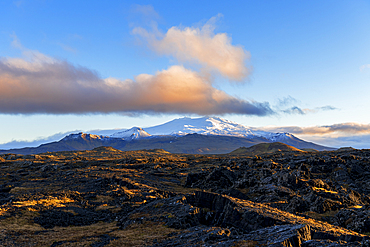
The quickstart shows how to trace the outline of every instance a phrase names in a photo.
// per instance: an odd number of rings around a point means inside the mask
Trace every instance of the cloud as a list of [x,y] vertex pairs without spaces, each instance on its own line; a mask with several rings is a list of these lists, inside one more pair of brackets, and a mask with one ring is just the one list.
[[331,147],[351,147],[359,149],[369,149],[370,147],[370,136],[368,133],[367,135],[345,136],[320,136],[316,135],[308,136],[304,136],[305,140]]
[[279,112],[280,112],[293,115],[293,114],[304,115],[311,113],[316,113],[320,111],[326,111],[337,110],[337,108],[329,105],[326,106],[316,107],[312,109],[308,108],[302,108],[296,105],[300,103],[300,101],[296,99],[289,95],[285,97],[277,99],[277,103],[274,107],[278,113]]
[[149,5],[145,5],[133,4],[131,7],[131,12],[135,14],[139,14],[145,17],[145,18],[154,19],[160,19],[160,15],[154,10],[153,6]]
[[361,66],[360,65],[360,70],[361,72],[367,69],[370,69],[370,64],[365,64]]
[[300,127],[296,126],[278,127],[265,127],[264,130],[276,132],[286,132],[294,134],[309,135],[331,135],[335,134],[340,135],[359,135],[370,134],[370,124],[350,123],[341,123],[337,124],[322,126]]
[[300,108],[296,106],[294,106],[288,109],[283,110],[284,113],[291,114],[298,114],[302,115],[306,114],[306,112]]
[[266,115],[273,114],[268,103],[251,102],[233,97],[224,92],[213,87],[209,78],[198,73],[187,69],[182,66],[172,66],[166,70],[158,71],[155,75],[141,74],[135,77],[135,80],[120,80],[113,78],[101,79],[97,73],[84,67],[75,66],[65,61],[55,59],[35,51],[23,50],[24,58],[0,58],[0,113],[13,114],[24,114],[47,113],[51,114],[114,113],[186,113],[204,115],[233,113],[238,114]]
[[338,108],[328,105],[326,106],[325,106],[314,108],[318,110],[328,111],[333,110],[337,110]]
[[75,53],[73,54],[77,53],[77,50],[73,48],[72,47],[59,42],[57,42],[57,46],[58,45],[64,50],[68,52]]
[[327,106],[317,107],[313,109],[306,108],[304,109],[299,108],[301,107],[295,106],[294,106],[290,108],[284,110],[280,110],[283,112],[287,114],[297,114],[304,115],[310,113],[316,113],[320,111],[326,111],[333,110],[337,110],[337,108],[332,106],[328,106],[330,105]]
[[22,7],[20,6],[24,4],[24,2],[20,0],[18,1],[13,1],[14,5],[19,8],[20,7]]
[[149,46],[159,54],[164,55],[169,55],[174,57],[181,62],[187,62],[199,64],[209,71],[217,71],[222,75],[231,80],[242,81],[251,73],[251,68],[246,67],[246,62],[250,57],[249,52],[245,51],[241,45],[231,45],[231,38],[225,33],[214,33],[215,23],[219,15],[210,19],[206,24],[201,27],[171,27],[164,35],[155,29],[151,32],[141,27],[137,27],[133,29],[132,33],[138,35],[148,42]]
[[14,40],[12,40],[11,45],[15,48],[22,50],[24,50],[24,48],[18,38],[16,34],[14,33],[9,36]]
[[293,96],[288,95],[287,97],[283,97],[282,99],[278,99],[278,105],[276,106],[281,107],[287,106],[289,105],[298,103],[299,101],[292,97]]
[[[231,39],[225,34],[214,34],[214,23],[217,18],[212,18],[201,28],[188,28],[180,29],[176,27],[171,28],[161,39],[157,39],[159,32],[149,33],[143,29],[136,29],[134,33],[146,36],[149,42],[158,52],[171,54],[180,60],[196,62],[203,66],[202,73],[190,70],[181,65],[176,65],[164,70],[159,71],[153,75],[145,74],[137,75],[134,80],[122,80],[114,78],[100,78],[97,72],[81,66],[75,66],[67,62],[47,56],[39,52],[24,48],[14,33],[13,38],[12,46],[22,50],[23,58],[0,58],[0,113],[11,114],[35,114],[39,113],[58,114],[118,113],[129,115],[163,113],[180,113],[204,115],[240,114],[255,115],[261,116],[275,114],[267,102],[261,102],[248,101],[231,96],[213,86],[214,70],[218,71],[231,79],[244,79],[249,72],[244,64],[247,54],[242,47],[231,45]],[[155,17],[156,13],[151,6],[137,6],[133,9],[142,14]]]
[[62,133],[62,132],[53,135],[48,137],[40,137],[36,139],[31,141],[21,140],[15,140],[5,143],[0,143],[0,149],[10,149],[17,148],[32,147],[36,147],[42,144],[48,143],[49,142],[58,141],[65,137],[65,136],[74,133],[78,133],[83,131],[77,130],[75,131],[71,131]]

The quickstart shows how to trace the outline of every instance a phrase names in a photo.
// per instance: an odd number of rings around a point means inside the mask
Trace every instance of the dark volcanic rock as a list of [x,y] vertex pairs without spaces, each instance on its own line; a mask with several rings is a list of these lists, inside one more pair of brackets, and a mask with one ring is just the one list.
[[[64,227],[69,226],[81,226],[90,225],[96,223],[100,221],[107,221],[109,222],[115,219],[116,216],[111,213],[112,212],[100,210],[100,212],[96,212],[90,209],[72,208],[68,208],[63,211],[61,210],[49,210],[40,212],[40,216],[35,218],[34,222],[46,228],[52,228],[56,226],[60,226]],[[67,210],[72,211],[72,212],[65,211]]]
[[[211,246],[217,242],[225,244],[222,246],[230,246],[237,240],[254,241],[259,244],[267,244],[270,246],[301,246],[303,242],[313,239],[329,239],[333,241],[343,241],[350,242],[363,240],[364,236],[348,230],[325,223],[284,212],[262,204],[213,193],[199,191],[181,198],[177,197],[155,201],[133,211],[119,220],[119,224],[124,229],[133,223],[149,221],[153,221],[166,222],[167,227],[173,227],[181,229],[188,229],[188,233],[177,236],[184,241],[181,246],[186,246],[191,245],[199,241]],[[177,241],[172,240],[163,245],[155,245],[158,246],[172,246],[181,244]],[[210,229],[216,229],[217,234],[216,232],[212,239],[208,233]]]
[[282,226],[277,226],[265,228],[245,234],[238,234],[236,230],[232,229],[216,227],[206,227],[202,226],[189,228],[188,232],[175,235],[175,239],[168,240],[161,243],[152,245],[157,247],[162,246],[178,246],[182,247],[193,246],[277,246],[291,246],[293,247],[300,246],[306,241],[311,239],[310,227],[306,225],[286,225]]

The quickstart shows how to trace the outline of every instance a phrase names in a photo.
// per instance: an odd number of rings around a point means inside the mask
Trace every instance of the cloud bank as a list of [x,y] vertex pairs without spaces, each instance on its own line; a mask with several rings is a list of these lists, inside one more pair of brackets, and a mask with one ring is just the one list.
[[[133,33],[140,35],[148,40],[148,45],[159,53],[172,55],[179,60],[200,65],[200,72],[191,70],[181,65],[174,65],[165,70],[159,71],[153,75],[145,74],[138,75],[132,80],[122,80],[114,78],[100,78],[97,72],[81,66],[75,66],[67,62],[47,56],[37,51],[32,51],[24,48],[14,33],[12,45],[23,52],[23,58],[0,58],[0,113],[11,114],[35,114],[39,113],[56,114],[119,113],[129,115],[162,113],[169,114],[173,113],[207,115],[242,114],[263,116],[275,113],[266,102],[262,103],[248,101],[234,97],[221,90],[213,88],[213,79],[218,73],[232,80],[244,80],[251,71],[245,66],[245,62],[249,55],[241,46],[235,46],[231,44],[231,38],[224,34],[214,34],[214,23],[217,17],[213,17],[201,28],[185,28],[171,27],[164,36],[159,32],[150,33],[142,28],[135,28]],[[137,11],[151,14],[155,13],[152,8],[138,6]]]
[[113,78],[101,79],[96,72],[83,67],[77,67],[67,62],[48,57],[40,53],[28,51],[28,59],[20,58],[0,58],[0,112],[10,114],[28,114],[39,113],[62,114],[72,113],[76,114],[85,113],[121,113],[126,112],[149,113],[192,113],[201,115],[210,114],[224,114],[228,113],[260,115],[261,116],[274,113],[267,103],[250,102],[233,97],[224,92],[213,87],[209,78],[180,66],[173,66],[166,70],[159,71],[155,75],[141,74],[135,77],[135,80],[120,80]]
[[302,135],[331,135],[335,134],[339,136],[342,135],[359,135],[370,134],[370,124],[348,123],[339,123],[341,124],[336,124],[324,126],[301,127],[296,126],[278,127],[265,127],[264,130],[276,132],[288,132],[293,134]]

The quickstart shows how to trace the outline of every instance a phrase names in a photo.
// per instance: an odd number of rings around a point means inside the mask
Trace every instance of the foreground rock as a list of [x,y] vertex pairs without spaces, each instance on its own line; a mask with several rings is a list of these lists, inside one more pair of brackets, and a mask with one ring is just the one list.
[[333,152],[280,152],[250,157],[241,155],[189,155],[171,154],[162,150],[151,150],[131,152],[124,152],[111,148],[100,147],[92,151],[47,153],[38,155],[18,155],[10,154],[0,155],[0,246],[370,246],[368,237],[370,230],[370,169],[370,150],[341,150]]
[[145,206],[132,211],[129,215],[124,217],[119,220],[121,227],[124,228],[133,223],[149,221],[160,222],[165,222],[167,226],[182,229],[187,229],[186,234],[182,233],[178,234],[176,239],[168,240],[160,246],[192,246],[200,241],[203,245],[231,246],[237,242],[244,241],[261,245],[275,246],[301,246],[306,243],[314,246],[315,240],[339,241],[337,245],[345,245],[362,246],[369,239],[367,236],[339,227],[319,221],[295,215],[270,207],[260,203],[237,199],[232,197],[208,192],[197,191],[193,194],[187,195],[181,198],[177,197],[153,202]]

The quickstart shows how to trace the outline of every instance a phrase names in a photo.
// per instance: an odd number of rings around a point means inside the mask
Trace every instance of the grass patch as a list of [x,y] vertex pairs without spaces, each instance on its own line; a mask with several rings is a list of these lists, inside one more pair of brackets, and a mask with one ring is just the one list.
[[57,242],[65,242],[60,246],[90,246],[95,242],[99,241],[99,236],[106,234],[117,239],[115,239],[110,241],[110,243],[104,246],[108,247],[119,246],[130,246],[134,247],[141,246],[145,246],[153,244],[153,240],[160,242],[168,238],[168,234],[179,231],[165,226],[164,223],[152,222],[148,221],[141,224],[135,223],[123,230],[118,228],[115,223],[109,223],[101,222],[87,226],[54,227],[52,230],[44,231],[37,234],[33,234],[29,231],[28,238],[21,236],[15,240],[19,246],[28,246],[31,242],[33,246],[49,246]]
[[312,218],[317,220],[321,220],[325,217],[332,217],[336,215],[339,211],[340,210],[335,210],[333,211],[328,211],[324,213],[320,214],[312,211],[305,212],[304,214]]
[[[104,210],[112,210],[118,208],[115,206],[111,206],[107,204],[102,204],[95,208],[95,211]],[[120,210],[115,210],[118,211]]]
[[153,222],[147,221],[142,224],[133,224],[128,227],[124,230],[112,232],[112,236],[118,237],[118,239],[111,241],[110,244],[106,245],[107,247],[120,246],[130,246],[134,247],[141,246],[145,246],[153,244],[153,240],[157,240],[159,242],[169,238],[167,234],[180,231],[176,229],[166,227],[163,223]]
[[148,213],[138,212],[140,213],[135,213],[130,215],[129,218],[130,219],[135,219],[133,220],[140,218],[150,218],[151,215]]
[[16,194],[20,193],[24,193],[28,192],[34,188],[20,187],[15,187],[11,189],[10,192],[11,193]]
[[50,230],[46,230],[32,234],[32,232],[28,232],[27,237],[23,235],[17,238],[16,242],[18,246],[50,246],[54,243],[61,242],[65,242],[61,246],[91,246],[95,242],[99,241],[99,236],[112,232],[120,229],[113,223],[98,222],[100,223],[84,226],[55,227]]
[[113,198],[109,196],[99,195],[97,195],[95,200],[93,201],[96,202],[108,202],[113,200]]
[[23,210],[20,214],[10,217],[4,219],[0,221],[0,229],[16,231],[40,231],[44,230],[44,228],[37,224],[33,222],[33,218],[39,216],[39,213],[35,211]]
[[60,198],[61,199],[54,197],[51,196],[46,199],[35,200],[23,201],[18,201],[13,203],[15,207],[26,207],[35,206],[37,205],[47,207],[47,208],[52,207],[65,207],[64,203],[68,203],[73,202],[75,201],[71,199],[66,197]]
[[249,240],[239,240],[241,241],[237,241],[233,243],[232,247],[250,247],[259,246],[259,243],[257,241]]

